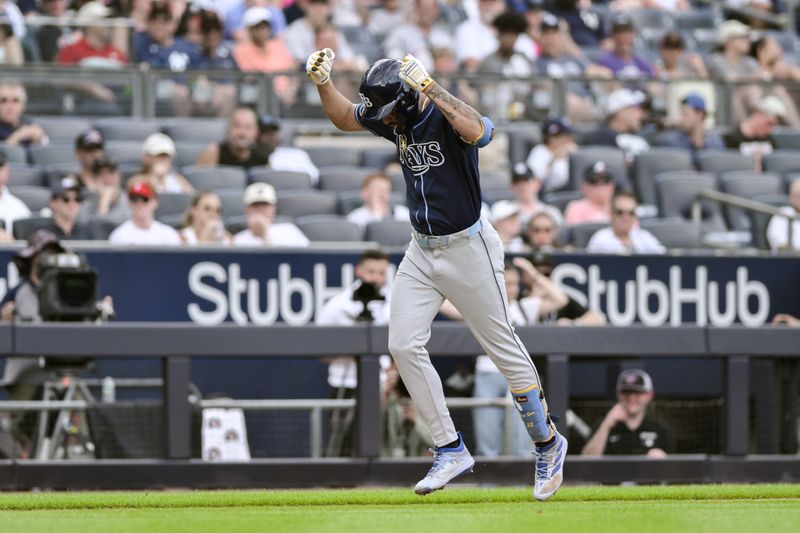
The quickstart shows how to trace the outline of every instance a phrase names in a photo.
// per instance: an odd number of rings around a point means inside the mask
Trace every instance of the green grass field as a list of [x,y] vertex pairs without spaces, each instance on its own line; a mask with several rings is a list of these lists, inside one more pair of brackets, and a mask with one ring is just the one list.
[[452,488],[424,497],[415,496],[410,488],[341,490],[50,493],[0,494],[0,531],[17,533],[52,532],[107,532],[168,533],[220,531],[317,532],[433,532],[442,533],[534,531],[539,532],[691,532],[762,531],[772,533],[800,531],[800,485],[703,485],[697,486],[641,487],[564,487],[550,502],[533,502],[528,488]]

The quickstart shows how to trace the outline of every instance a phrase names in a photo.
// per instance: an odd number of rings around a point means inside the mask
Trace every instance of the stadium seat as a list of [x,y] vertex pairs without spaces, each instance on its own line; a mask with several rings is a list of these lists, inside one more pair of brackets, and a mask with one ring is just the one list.
[[532,123],[511,123],[504,128],[506,134],[508,139],[508,152],[509,162],[511,167],[517,163],[526,161],[532,149],[541,142],[541,135],[540,128],[536,125]]
[[13,224],[13,235],[16,240],[27,240],[29,236],[39,229],[49,228],[52,220],[50,217],[33,216],[28,218],[16,219]]
[[206,144],[223,140],[226,136],[227,122],[223,119],[171,119],[166,122],[163,127],[163,132],[173,139],[176,143],[189,141],[200,142]]
[[777,150],[772,153],[768,154],[763,157],[762,164],[763,170],[770,172],[774,172],[782,176],[786,176],[791,173],[800,172],[800,151],[796,150]]
[[388,147],[371,147],[363,150],[361,166],[379,169],[384,169],[389,163],[399,163],[399,160],[396,147],[386,146]]
[[313,242],[335,241],[356,242],[362,240],[362,229],[357,224],[352,223],[337,215],[311,215],[296,218],[295,223],[302,232]]
[[492,190],[511,190],[511,177],[509,172],[499,171],[480,171],[480,183],[481,189]]
[[702,238],[702,230],[701,226],[682,218],[656,218],[652,219],[643,219],[640,226],[651,233],[668,249],[694,249],[703,248]]
[[504,188],[496,189],[486,189],[482,188],[482,200],[487,203],[492,204],[500,200],[505,200],[514,201],[514,196],[513,191],[508,187]]
[[337,192],[350,190],[359,189],[367,176],[376,172],[375,168],[368,168],[356,166],[333,166],[320,168],[319,185],[320,190],[324,190]]
[[142,142],[130,140],[112,140],[105,143],[104,151],[106,156],[120,164],[140,164],[142,157]]
[[135,119],[124,117],[115,117],[113,118],[105,118],[97,120],[94,125],[102,134],[106,142],[113,141],[138,141],[140,144],[150,135],[161,131],[161,126],[159,122],[155,120],[141,119]]
[[[754,247],[764,250],[769,250],[770,246],[766,234],[771,215],[751,211],[748,214],[750,219],[751,243]],[[768,195],[756,196],[752,198],[755,201],[770,205],[778,208],[789,205],[789,200],[788,195],[782,194],[776,195]]]
[[[757,196],[781,194],[784,190],[783,182],[780,176],[774,173],[758,173],[750,171],[735,171],[724,173],[720,178],[720,185],[723,192],[749,199]],[[725,205],[723,209],[730,228],[734,230],[749,231],[750,227],[750,218],[745,210]]]
[[22,147],[15,145],[7,145],[3,143],[0,143],[0,151],[5,157],[8,162],[11,163],[28,164],[28,156],[26,150]]
[[258,168],[251,168],[249,172],[249,180],[251,183],[256,182],[262,182],[271,184],[277,190],[306,190],[311,188],[311,179],[309,175],[303,172],[281,171],[260,167]]
[[362,158],[359,150],[355,148],[344,146],[310,146],[304,148],[315,165],[319,168],[331,166],[359,166]]
[[28,186],[19,186],[21,187],[10,186],[9,189],[11,193],[19,198],[34,214],[44,208],[49,206],[51,194],[50,189],[46,187]]
[[222,213],[223,217],[244,215],[244,195],[242,190],[238,189],[223,189],[215,191],[220,199],[222,208]]
[[617,148],[601,146],[589,146],[581,147],[569,155],[569,168],[570,184],[569,188],[573,190],[579,190],[582,182],[582,179],[585,169],[593,165],[599,161],[603,161],[614,178],[616,185],[623,188],[628,188],[630,184],[627,174],[627,165],[623,151]]
[[[351,190],[349,191],[342,191],[337,193],[339,205],[339,214],[346,215],[355,209],[363,205],[363,201],[361,197],[361,190]],[[390,204],[394,206],[399,205],[405,205],[405,197],[404,193],[392,192],[390,196]]]
[[406,184],[404,176],[402,170],[397,169],[393,171],[387,172],[387,174],[390,179],[392,183],[392,190],[396,192],[400,192],[405,194],[406,190]]
[[158,207],[155,214],[159,221],[163,216],[176,215],[183,215],[190,205],[192,201],[192,195],[184,193],[163,193],[159,195]]
[[774,141],[776,149],[781,150],[800,150],[800,130],[781,129],[773,132],[772,137]]
[[543,195],[543,200],[545,204],[551,205],[559,209],[563,213],[566,207],[571,201],[580,199],[584,195],[579,191],[557,191],[555,192],[548,192]]
[[752,157],[744,155],[736,150],[705,150],[698,153],[698,166],[700,171],[714,173],[719,175],[725,172],[736,171],[754,171],[754,162]]
[[674,27],[673,15],[668,11],[649,9],[631,9],[626,12],[632,19],[637,32],[640,32],[645,29],[651,29],[668,30]]
[[[660,174],[656,179],[659,202],[659,211],[661,218],[679,217],[689,220],[691,216],[692,205],[698,193],[705,190],[717,190],[716,178],[713,174],[706,172],[694,172],[679,171]],[[704,231],[725,231],[725,225],[720,205],[715,202],[704,200],[701,205],[701,218]]]
[[64,177],[76,173],[80,170],[80,166],[78,162],[71,162],[67,163],[58,163],[43,166],[46,185],[50,186]]
[[173,163],[177,168],[193,165],[202,151],[210,143],[201,141],[186,141],[182,140],[176,140],[176,153]]
[[8,169],[9,175],[8,186],[12,187],[25,186],[31,186],[40,187],[45,185],[44,175],[41,168],[36,166],[30,166],[18,163],[8,163]]
[[92,126],[89,120],[75,117],[32,117],[33,122],[40,125],[43,128],[51,143],[73,143],[80,133],[91,128]]
[[29,149],[30,161],[32,165],[47,165],[69,163],[75,162],[76,158],[74,152],[74,144],[60,143],[53,143],[43,146],[34,146]]
[[308,191],[283,191],[278,194],[278,213],[283,216],[288,216],[293,218],[310,215],[324,214],[333,215],[338,214],[338,200],[336,194],[330,191],[322,191],[310,190]]
[[581,249],[585,248],[592,236],[599,230],[603,228],[608,227],[609,223],[597,222],[570,225],[567,229],[567,232],[571,243],[577,248]]
[[412,229],[411,223],[406,221],[392,220],[384,220],[370,223],[366,226],[364,240],[377,242],[383,246],[405,246],[410,242]]
[[687,11],[674,14],[674,19],[675,25],[679,30],[687,32],[698,29],[716,29],[718,22],[718,18],[712,9],[692,9]]
[[247,184],[247,174],[243,168],[236,166],[190,166],[182,168],[182,173],[196,190],[232,189],[237,188],[244,190]]
[[93,240],[107,240],[114,229],[121,224],[121,220],[100,216],[89,219],[88,224],[89,232]]
[[687,150],[668,148],[653,148],[636,157],[633,164],[633,175],[634,187],[640,201],[644,204],[655,205],[657,201],[655,178],[659,173],[672,171],[693,170],[691,155]]

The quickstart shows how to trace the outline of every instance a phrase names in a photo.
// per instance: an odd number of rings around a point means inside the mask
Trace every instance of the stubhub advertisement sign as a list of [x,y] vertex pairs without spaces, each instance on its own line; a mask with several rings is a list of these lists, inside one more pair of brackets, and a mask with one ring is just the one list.
[[[326,301],[352,283],[354,263],[360,255],[357,251],[303,251],[297,252],[205,249],[149,250],[78,249],[99,273],[101,294],[113,296],[118,321],[189,321],[203,325],[215,325],[225,322],[266,326],[278,322],[299,325],[311,324]],[[605,314],[610,324],[621,326],[636,324],[655,326],[688,324],[722,326],[734,324],[758,326],[768,322],[777,311],[800,315],[800,259],[788,257],[664,256],[603,256],[567,254],[555,256],[556,266],[552,277],[578,302]],[[4,247],[0,252],[0,295],[17,282],[15,269],[8,264],[14,250]],[[392,259],[396,265],[402,257],[396,253]]]

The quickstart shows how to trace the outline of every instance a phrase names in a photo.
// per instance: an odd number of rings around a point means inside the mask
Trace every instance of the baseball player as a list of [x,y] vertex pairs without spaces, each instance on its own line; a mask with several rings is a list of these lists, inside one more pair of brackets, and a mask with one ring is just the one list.
[[539,376],[528,354],[510,324],[504,280],[504,252],[496,230],[480,215],[481,201],[477,151],[491,142],[495,130],[491,121],[444,90],[430,76],[423,65],[409,53],[403,60],[382,59],[371,65],[362,78],[359,90],[361,103],[355,106],[336,89],[330,78],[335,55],[329,48],[312,53],[306,64],[307,76],[317,85],[323,108],[332,123],[342,131],[356,131],[365,129],[396,144],[406,183],[406,196],[414,236],[398,269],[392,288],[389,327],[389,349],[416,407],[429,427],[435,444],[433,465],[425,477],[415,486],[415,493],[423,495],[443,488],[451,479],[472,471],[474,461],[450,416],[439,377],[425,348],[430,336],[430,324],[446,298],[459,310],[469,328],[509,383],[517,408],[535,445],[534,498],[545,501],[561,486],[567,442],[550,419]]

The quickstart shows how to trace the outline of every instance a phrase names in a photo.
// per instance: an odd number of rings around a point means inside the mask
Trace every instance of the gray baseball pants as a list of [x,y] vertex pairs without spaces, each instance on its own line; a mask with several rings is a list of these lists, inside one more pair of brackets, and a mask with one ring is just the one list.
[[468,229],[444,237],[430,237],[415,233],[400,265],[393,283],[390,307],[389,348],[405,385],[416,407],[429,427],[435,446],[442,446],[457,439],[457,434],[446,404],[441,380],[425,347],[430,337],[430,325],[446,298],[458,309],[472,333],[507,380],[513,392],[541,391],[541,383],[533,362],[510,324],[507,313],[507,300],[504,281],[504,250],[498,234],[484,218]]

